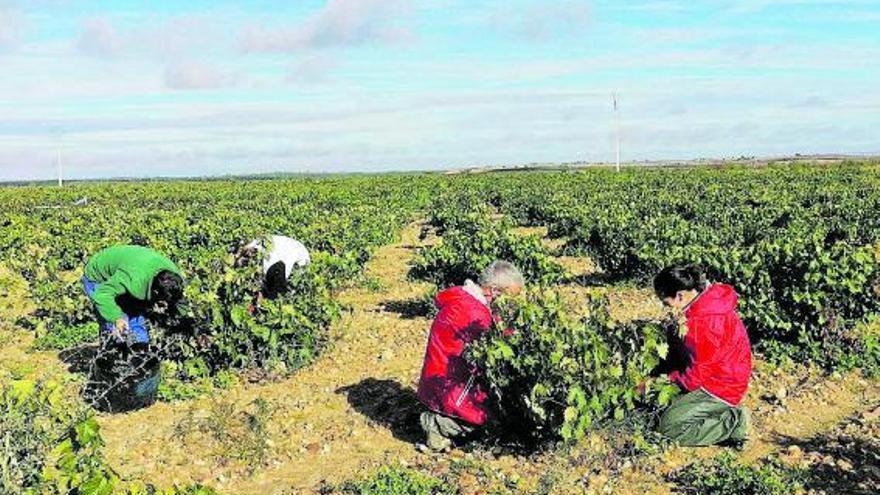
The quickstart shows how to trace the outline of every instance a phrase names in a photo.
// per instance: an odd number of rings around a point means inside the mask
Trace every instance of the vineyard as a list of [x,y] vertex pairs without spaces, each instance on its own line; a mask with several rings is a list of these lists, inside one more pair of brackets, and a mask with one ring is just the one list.
[[[73,184],[67,188],[9,187],[0,193],[0,494],[142,494],[357,493],[364,494],[501,493],[816,493],[877,493],[880,489],[880,197],[880,164],[866,162],[831,165],[779,165],[726,168],[544,171],[448,176],[430,174],[259,180]],[[668,338],[682,324],[662,307],[648,287],[655,272],[676,261],[704,266],[711,280],[733,285],[740,295],[740,310],[758,360],[746,404],[754,412],[755,437],[743,451],[676,448],[654,433],[657,417],[679,391],[661,378],[639,393],[638,385],[669,356]],[[104,247],[121,243],[150,246],[176,262],[186,277],[185,302],[178,315],[154,323],[155,352],[161,362],[160,402],[146,409],[113,415],[83,397],[89,362],[96,357],[98,325],[79,281],[87,259]],[[444,456],[419,453],[418,403],[414,392],[437,291],[473,278],[496,258],[516,263],[528,281],[525,294],[496,302],[497,327],[467,351],[466,358],[484,371],[488,388],[504,414],[491,439]],[[294,275],[287,293],[249,312],[263,274],[254,266],[238,266],[234,254],[244,243],[273,234],[293,236],[310,248],[313,264]]]

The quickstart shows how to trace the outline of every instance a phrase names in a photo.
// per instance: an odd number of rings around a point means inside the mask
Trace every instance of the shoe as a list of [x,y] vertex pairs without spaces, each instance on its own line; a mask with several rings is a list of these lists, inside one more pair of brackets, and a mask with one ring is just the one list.
[[417,443],[415,447],[418,452],[429,455],[433,454],[437,454],[449,452],[451,449],[451,444],[447,446],[442,446],[439,448],[433,448],[428,445],[424,443]]
[[741,452],[745,450],[748,442],[748,438],[736,439],[730,438],[718,444],[718,446],[723,447],[730,448],[735,450]]

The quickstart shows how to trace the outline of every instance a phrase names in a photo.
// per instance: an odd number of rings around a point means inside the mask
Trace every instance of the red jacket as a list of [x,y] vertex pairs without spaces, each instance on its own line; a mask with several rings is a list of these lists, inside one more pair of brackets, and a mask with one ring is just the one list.
[[453,287],[439,293],[435,302],[439,310],[431,329],[418,390],[419,400],[431,410],[459,419],[474,425],[483,425],[489,416],[488,395],[477,378],[476,371],[461,357],[466,345],[491,328],[493,318],[487,305],[462,287]]
[[735,407],[742,401],[748,387],[752,368],[750,343],[745,327],[736,312],[738,297],[732,286],[721,284],[713,284],[692,302],[685,312],[687,331],[684,342],[691,359],[688,368],[683,372],[671,372],[669,378],[688,391],[693,391],[701,388],[707,392]]

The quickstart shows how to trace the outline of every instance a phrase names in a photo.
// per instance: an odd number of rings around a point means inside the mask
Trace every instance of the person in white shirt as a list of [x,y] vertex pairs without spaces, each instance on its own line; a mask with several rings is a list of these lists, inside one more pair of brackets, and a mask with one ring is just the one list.
[[311,261],[309,253],[305,246],[300,242],[292,238],[278,235],[272,235],[265,239],[269,243],[268,250],[263,240],[255,240],[246,245],[239,253],[236,263],[239,267],[256,256],[262,256],[263,262],[264,281],[262,290],[257,296],[257,305],[262,298],[273,299],[287,290],[289,279],[294,269],[300,269],[309,265]]

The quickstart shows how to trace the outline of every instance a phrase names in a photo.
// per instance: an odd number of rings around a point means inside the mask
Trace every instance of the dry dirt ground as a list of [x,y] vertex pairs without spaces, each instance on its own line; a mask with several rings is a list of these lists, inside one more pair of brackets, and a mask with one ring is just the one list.
[[[380,465],[396,463],[455,480],[463,493],[488,493],[517,485],[516,491],[539,490],[543,493],[672,493],[664,475],[699,458],[709,457],[721,449],[674,449],[626,463],[615,476],[603,469],[603,439],[593,437],[578,449],[525,456],[456,451],[448,455],[425,455],[414,447],[422,439],[416,422],[419,408],[414,392],[430,322],[425,302],[433,287],[406,279],[407,265],[419,244],[419,225],[413,225],[403,231],[400,242],[378,249],[366,268],[368,276],[379,283],[374,287],[348,290],[339,296],[349,309],[333,328],[332,345],[316,363],[284,380],[258,384],[244,383],[208,398],[176,403],[159,403],[145,410],[127,414],[99,416],[108,461],[124,478],[149,480],[160,485],[201,481],[228,495],[313,493],[344,480],[365,477]],[[780,370],[759,364],[747,402],[753,413],[755,438],[739,456],[750,461],[787,448],[794,442],[804,442],[880,405],[880,383],[852,374],[829,377],[809,369]],[[263,400],[270,405],[264,449],[265,464],[248,463],[252,451],[222,438],[185,427],[194,418],[219,422],[253,409],[254,400]],[[0,333],[0,377],[67,373],[54,353],[29,352],[30,336],[7,325]],[[618,288],[585,288],[574,284],[563,287],[575,303],[582,294],[598,292],[610,295],[613,315],[621,320],[663,315],[650,290]],[[562,259],[575,276],[594,269],[586,259]]]

